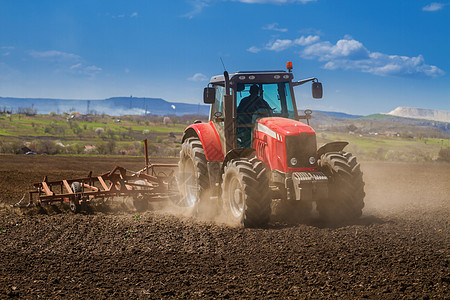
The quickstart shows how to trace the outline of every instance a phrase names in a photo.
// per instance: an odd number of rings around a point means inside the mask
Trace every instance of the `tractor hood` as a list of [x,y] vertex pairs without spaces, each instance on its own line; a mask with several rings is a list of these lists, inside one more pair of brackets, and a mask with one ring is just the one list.
[[[282,136],[299,135],[302,133],[307,133],[305,134],[312,135],[316,132],[309,126],[299,121],[294,120],[285,118],[277,117],[271,117],[259,119],[255,127],[256,130],[260,131],[267,128],[269,132],[271,131]],[[261,124],[262,126],[258,125]]]

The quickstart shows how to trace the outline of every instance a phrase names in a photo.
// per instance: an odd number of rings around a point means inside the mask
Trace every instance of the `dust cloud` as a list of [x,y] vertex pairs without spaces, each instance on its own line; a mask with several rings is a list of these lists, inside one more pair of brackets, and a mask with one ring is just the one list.
[[[417,217],[423,214],[439,211],[444,214],[450,215],[450,164],[425,163],[384,162],[378,161],[361,162],[361,168],[364,174],[365,188],[366,195],[362,218],[371,216],[384,217],[399,215],[406,215],[410,217]],[[202,205],[200,213],[197,217],[198,221],[212,222],[229,226],[236,226],[223,212],[223,208],[214,199],[208,203]],[[183,208],[170,203],[159,207],[163,212],[178,216],[191,217],[192,213]],[[318,218],[317,212],[313,212],[311,218]]]
[[450,164],[440,163],[411,163],[389,162],[365,162],[361,163],[361,168],[364,173],[365,189],[366,194],[365,201],[365,207],[363,211],[364,215],[375,214],[383,216],[387,216],[400,213],[413,214],[439,210],[448,214],[450,211]]

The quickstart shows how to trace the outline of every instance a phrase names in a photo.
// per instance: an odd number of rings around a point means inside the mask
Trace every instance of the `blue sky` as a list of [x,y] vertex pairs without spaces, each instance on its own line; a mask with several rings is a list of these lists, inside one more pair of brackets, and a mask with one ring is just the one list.
[[222,58],[228,71],[284,69],[287,61],[293,61],[295,78],[299,80],[314,76],[324,83],[324,99],[318,101],[311,98],[309,85],[295,88],[298,107],[361,114],[388,112],[400,106],[450,110],[450,2],[436,2],[421,0],[400,1],[322,0],[192,0],[166,1],[134,0],[125,1],[101,0],[58,1],[32,0],[0,0],[0,96],[78,99],[102,99],[115,96],[160,97],[169,101],[196,103],[202,101],[202,90],[211,76],[223,73]]

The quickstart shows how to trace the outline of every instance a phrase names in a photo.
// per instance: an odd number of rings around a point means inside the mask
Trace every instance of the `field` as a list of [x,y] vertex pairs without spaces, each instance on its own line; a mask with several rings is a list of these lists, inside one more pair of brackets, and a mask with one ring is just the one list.
[[182,216],[170,206],[139,214],[125,202],[112,208],[74,215],[61,207],[48,207],[45,214],[32,209],[22,210],[11,207],[33,183],[48,175],[50,180],[82,176],[92,169],[96,174],[109,170],[116,164],[136,170],[142,167],[142,158],[130,157],[89,157],[0,155],[0,298],[170,298],[302,298],[388,298],[434,298],[443,299],[449,297],[449,270],[450,164],[366,161],[362,163],[366,184],[366,205],[362,219],[350,224],[325,224],[315,216],[304,222],[286,223],[274,218],[266,228],[252,229],[233,228],[214,220],[196,220]]
[[[142,140],[149,139],[149,150],[152,155],[167,156],[174,156],[178,154],[180,147],[179,142],[182,133],[188,124],[192,122],[200,116],[172,116],[168,117],[154,116],[127,116],[117,117],[102,115],[93,115],[85,116],[77,114],[52,115],[38,115],[30,116],[14,114],[12,115],[0,114],[0,153],[24,153],[23,147],[39,154],[88,155],[143,155],[143,147]],[[205,117],[201,115],[200,119]]]
[[[119,155],[136,156],[143,155],[144,150],[142,140],[148,139],[150,156],[177,157],[181,148],[181,137],[184,129],[196,119],[206,121],[206,116],[172,116],[168,117],[156,116],[129,116],[115,117],[103,115],[94,115],[84,116],[75,114],[57,115],[40,115],[30,116],[14,114],[12,115],[0,114],[0,153],[25,153],[24,149],[28,149],[39,154],[62,155]],[[318,144],[339,140],[350,141],[349,150],[361,159],[368,160],[378,160],[416,162],[424,162],[440,160],[450,161],[450,139],[444,133],[440,133],[441,138],[435,138],[435,131],[427,133],[426,128],[431,129],[431,127],[416,126],[395,122],[375,124],[374,121],[362,119],[347,121],[337,121],[333,119],[321,120],[320,114],[313,121],[312,125],[317,131]],[[386,130],[402,132],[399,136],[387,136],[383,134]],[[348,128],[359,128],[354,132],[349,132]],[[380,133],[369,130],[381,130]]]
[[450,149],[450,139],[426,138],[403,138],[394,136],[365,135],[331,132],[317,132],[319,145],[333,141],[345,141],[349,142],[347,150],[358,156],[360,158],[366,160],[384,160],[391,161],[418,162],[435,161],[442,158],[439,154],[441,149]]

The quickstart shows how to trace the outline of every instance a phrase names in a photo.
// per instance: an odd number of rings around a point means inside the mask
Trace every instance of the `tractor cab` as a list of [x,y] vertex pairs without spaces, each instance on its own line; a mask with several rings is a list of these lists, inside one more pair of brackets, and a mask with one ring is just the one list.
[[274,71],[241,71],[230,74],[226,72],[222,75],[212,76],[209,85],[204,91],[204,103],[211,104],[210,119],[214,124],[220,136],[225,152],[238,148],[251,148],[253,143],[253,132],[257,119],[268,117],[279,117],[294,120],[310,118],[309,114],[303,117],[298,115],[293,89],[294,86],[303,84],[313,80],[313,98],[322,98],[322,87],[315,77],[297,82],[293,82],[292,65],[288,65],[288,72],[282,70]]

